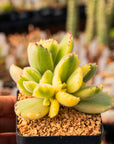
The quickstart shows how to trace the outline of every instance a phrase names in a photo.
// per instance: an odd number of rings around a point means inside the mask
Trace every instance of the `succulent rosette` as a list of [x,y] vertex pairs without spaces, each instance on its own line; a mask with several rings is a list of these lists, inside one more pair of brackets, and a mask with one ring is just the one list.
[[13,79],[17,84],[19,91],[24,95],[30,97],[26,99],[16,102],[15,107],[15,111],[18,116],[29,119],[38,119],[48,114],[50,118],[54,117],[58,114],[60,106],[61,105],[68,107],[73,107],[78,110],[82,112],[89,113],[100,113],[105,111],[109,109],[112,105],[112,100],[111,96],[103,92],[102,91],[102,84],[97,86],[93,85],[94,86],[86,86],[87,81],[90,80],[95,73],[97,68],[96,64],[87,64],[81,67],[79,65],[80,62],[77,55],[75,53],[71,53],[73,46],[73,38],[71,34],[67,33],[59,45],[55,40],[51,39],[47,40],[42,40],[38,42],[34,43],[30,43],[28,47],[28,58],[30,66],[22,69],[14,65],[10,66],[10,73]]

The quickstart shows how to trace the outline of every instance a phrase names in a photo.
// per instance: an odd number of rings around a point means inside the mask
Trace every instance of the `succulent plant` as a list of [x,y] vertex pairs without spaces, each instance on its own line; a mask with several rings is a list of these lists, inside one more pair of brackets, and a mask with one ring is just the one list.
[[28,49],[28,56],[30,67],[26,67],[22,69],[14,65],[10,66],[10,73],[12,77],[17,84],[19,91],[24,95],[28,96],[29,98],[24,100],[18,101],[15,105],[15,111],[18,116],[29,119],[38,119],[48,114],[49,112],[49,117],[52,118],[58,114],[60,106],[61,105],[69,107],[73,107],[78,110],[82,112],[89,113],[100,113],[105,111],[112,106],[112,100],[109,95],[102,92],[102,85],[94,86],[86,86],[86,82],[95,74],[97,68],[96,64],[87,64],[81,67],[79,65],[80,62],[77,55],[75,53],[71,53],[73,45],[73,39],[71,34],[68,32],[59,45],[55,40],[43,40],[39,42],[29,44]]

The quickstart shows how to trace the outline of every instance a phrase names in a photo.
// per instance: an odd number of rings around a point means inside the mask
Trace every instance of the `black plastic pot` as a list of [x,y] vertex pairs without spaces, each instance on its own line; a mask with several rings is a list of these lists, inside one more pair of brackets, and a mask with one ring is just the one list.
[[104,136],[105,140],[109,143],[113,143],[112,144],[114,143],[114,123],[110,124],[106,123],[104,125],[103,123],[104,131]]
[[17,144],[101,144],[101,134],[97,135],[85,136],[24,136],[20,135],[17,131]]
[[94,135],[82,136],[23,136],[18,133],[18,128],[16,134],[17,140],[17,144],[101,144],[101,139],[103,131],[103,125],[102,127],[102,133],[98,135]]
[[[18,133],[18,127],[16,130],[17,144],[101,144],[101,139],[103,131],[104,131],[103,129],[103,125],[101,125],[102,132],[100,133],[102,134],[97,135],[80,136],[23,136]],[[17,97],[19,92],[20,91],[17,91]]]

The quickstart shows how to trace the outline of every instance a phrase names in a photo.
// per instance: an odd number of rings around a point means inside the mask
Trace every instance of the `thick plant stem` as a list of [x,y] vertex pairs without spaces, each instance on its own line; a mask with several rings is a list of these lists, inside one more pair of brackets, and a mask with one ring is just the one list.
[[100,45],[102,45],[107,46],[108,44],[108,29],[107,25],[106,12],[106,5],[105,0],[98,0],[97,3],[97,9],[96,14],[97,12],[96,18],[97,26],[96,24],[97,30],[97,38]]
[[92,39],[93,39],[95,30],[95,19],[96,5],[96,0],[88,0],[87,2],[87,6],[86,11],[87,15],[86,30],[86,43],[89,44]]
[[67,32],[72,32],[70,33],[74,36],[73,37],[77,38],[75,37],[78,37],[78,15],[77,4],[76,0],[68,0],[67,9],[67,17],[66,28]]

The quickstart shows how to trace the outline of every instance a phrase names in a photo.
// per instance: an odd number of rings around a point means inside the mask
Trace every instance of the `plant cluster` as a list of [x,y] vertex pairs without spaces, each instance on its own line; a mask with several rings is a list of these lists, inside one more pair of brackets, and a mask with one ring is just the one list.
[[86,86],[87,81],[90,80],[95,73],[97,68],[96,64],[87,64],[80,67],[79,64],[80,62],[77,55],[75,53],[71,53],[73,46],[73,38],[71,33],[67,33],[59,45],[55,40],[51,39],[47,40],[43,40],[34,43],[30,43],[28,47],[28,58],[30,67],[26,67],[22,69],[14,65],[10,66],[10,73],[12,77],[17,84],[19,90],[23,95],[30,96],[30,98],[24,100],[18,101],[15,105],[15,111],[18,116],[29,119],[38,119],[48,114],[49,112],[49,117],[52,118],[58,114],[60,106],[61,105],[68,107],[73,107],[78,110],[82,112],[89,113],[100,113],[105,111],[110,108],[112,104],[112,100],[109,95],[102,92],[102,84],[97,86],[93,85],[94,86]]

